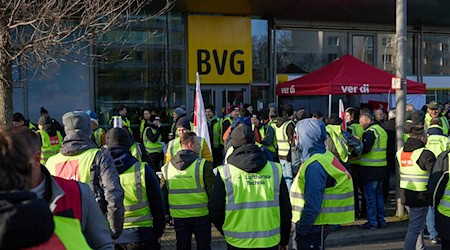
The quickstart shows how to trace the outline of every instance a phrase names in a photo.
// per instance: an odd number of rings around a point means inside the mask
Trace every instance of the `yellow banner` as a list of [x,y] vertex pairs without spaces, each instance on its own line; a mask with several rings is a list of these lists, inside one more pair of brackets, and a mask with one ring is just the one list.
[[248,84],[252,82],[252,51],[251,28],[251,18],[244,17],[211,16],[193,15],[189,15],[188,18],[188,77],[189,83],[194,84],[196,80],[196,71],[200,74],[201,83],[214,84]]

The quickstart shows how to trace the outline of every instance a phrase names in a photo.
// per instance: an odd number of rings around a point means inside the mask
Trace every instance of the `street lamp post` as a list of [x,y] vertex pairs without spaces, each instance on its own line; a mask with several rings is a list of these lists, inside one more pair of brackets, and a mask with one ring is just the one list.
[[[403,146],[403,138],[406,108],[406,93],[407,89],[406,82],[406,48],[407,26],[407,13],[406,9],[407,5],[407,0],[396,0],[396,30],[397,54],[396,58],[397,62],[397,69],[396,76],[401,78],[401,89],[396,91],[396,130],[397,150]],[[400,196],[396,194],[397,209],[396,210],[396,216],[404,216],[404,207],[401,203]]]

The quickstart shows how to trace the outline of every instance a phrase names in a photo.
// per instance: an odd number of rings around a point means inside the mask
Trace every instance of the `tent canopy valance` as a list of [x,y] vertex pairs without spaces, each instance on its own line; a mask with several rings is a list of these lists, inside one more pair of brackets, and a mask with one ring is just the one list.
[[[348,54],[317,70],[299,78],[286,82],[278,84],[276,90],[278,96],[297,96],[320,95],[343,95],[366,94],[395,93],[391,88],[391,83],[393,75],[387,72],[367,64]],[[426,94],[426,88],[425,84],[409,80],[407,82],[407,94]]]

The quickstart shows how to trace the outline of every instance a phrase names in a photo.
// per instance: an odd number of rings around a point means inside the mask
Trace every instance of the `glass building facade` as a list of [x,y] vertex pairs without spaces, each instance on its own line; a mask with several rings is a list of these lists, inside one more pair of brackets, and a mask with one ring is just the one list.
[[[96,45],[91,47],[84,55],[78,54],[69,55],[63,62],[44,69],[26,70],[16,66],[13,71],[14,79],[13,99],[15,112],[22,112],[36,122],[39,117],[40,107],[45,107],[53,117],[59,119],[66,111],[93,109],[98,113],[101,124],[107,124],[116,107],[120,104],[127,106],[129,116],[136,125],[142,108],[146,107],[165,114],[170,114],[170,109],[182,105],[187,105],[188,110],[192,110],[193,90],[194,86],[187,83],[187,14],[173,11],[143,23],[135,24],[123,30],[115,30],[97,38]],[[298,25],[294,22],[287,25],[280,21],[255,17],[251,20],[252,32],[252,83],[244,85],[202,85],[205,103],[215,103],[218,114],[222,115],[221,108],[235,104],[251,103],[256,110],[261,110],[277,100],[274,93],[277,75],[294,67],[299,75],[311,72],[346,54],[351,54],[367,63],[395,74],[396,37],[393,29],[372,27],[368,28],[351,29],[336,23],[330,28]],[[427,102],[436,98],[442,102],[448,101],[450,85],[450,34],[412,30],[408,32],[407,43],[407,74],[411,80],[422,81],[430,85],[427,94]],[[348,104],[360,102],[357,96],[353,98]],[[95,54],[87,58],[88,54]]]

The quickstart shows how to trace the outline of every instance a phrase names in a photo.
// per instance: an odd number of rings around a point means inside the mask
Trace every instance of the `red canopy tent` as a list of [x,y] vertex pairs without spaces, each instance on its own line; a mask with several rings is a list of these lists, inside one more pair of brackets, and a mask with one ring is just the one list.
[[[284,96],[339,95],[368,94],[376,94],[393,92],[391,89],[391,80],[394,75],[372,66],[365,63],[348,54],[319,69],[304,76],[287,82],[281,83],[277,85],[277,96]],[[407,94],[426,94],[426,89],[425,84],[407,80]]]

